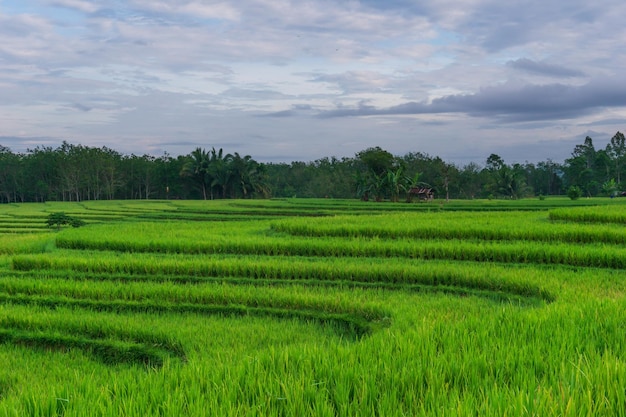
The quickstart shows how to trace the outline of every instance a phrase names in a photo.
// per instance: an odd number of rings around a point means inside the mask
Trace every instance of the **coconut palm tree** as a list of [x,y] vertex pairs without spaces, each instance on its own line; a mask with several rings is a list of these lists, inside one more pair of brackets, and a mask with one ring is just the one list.
[[209,153],[199,147],[190,153],[187,161],[183,166],[180,175],[184,177],[190,177],[198,184],[202,191],[204,199],[207,200],[207,188],[210,184],[209,175],[209,170],[210,162]]
[[213,147],[210,152],[210,156],[209,161],[210,161],[208,175],[209,173],[211,198],[212,200],[214,197],[214,189],[217,188],[218,195],[221,195],[222,199],[226,197],[226,191],[229,185],[230,179],[230,167],[229,167],[231,155],[229,154],[224,155],[222,147],[218,151]]
[[269,190],[265,181],[264,176],[265,176],[263,166],[257,162],[249,155],[242,156],[235,152],[230,160],[231,183],[233,195],[245,198],[249,198],[255,193],[265,196],[269,195]]

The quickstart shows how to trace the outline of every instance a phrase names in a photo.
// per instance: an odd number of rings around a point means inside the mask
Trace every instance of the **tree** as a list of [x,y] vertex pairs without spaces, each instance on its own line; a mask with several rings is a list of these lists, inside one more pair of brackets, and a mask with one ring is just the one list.
[[550,159],[545,160],[547,161],[538,162],[536,166],[527,163],[527,169],[529,172],[529,179],[528,183],[533,189],[535,194],[544,195],[557,195],[562,193],[562,181],[563,169],[561,165],[554,162]]
[[395,156],[379,147],[366,148],[351,158],[322,158],[315,161],[272,164],[259,164],[249,155],[227,154],[221,149],[196,149],[190,154],[176,157],[126,156],[107,148],[93,148],[64,142],[59,148],[39,147],[22,154],[14,154],[8,148],[0,146],[0,202],[53,201],[70,201],[109,198],[179,198],[184,199],[279,197],[325,197],[348,198],[356,196],[360,198],[397,201],[411,185],[409,178],[419,175],[420,184],[431,184],[445,198],[472,198],[494,196],[517,198],[533,193],[537,195],[563,194],[571,186],[578,186],[585,195],[593,196],[607,190],[605,186],[613,178],[618,188],[626,170],[626,140],[621,132],[617,132],[605,149],[596,150],[590,137],[575,147],[570,158],[560,165],[551,161],[509,165],[497,154],[490,154],[483,169],[473,162],[461,168],[420,152],[411,152],[401,156]]
[[81,156],[84,175],[84,183],[83,198],[95,200],[105,198],[110,200],[115,198],[124,183],[120,169],[122,165],[122,155],[112,149],[105,147],[100,148],[85,148]]
[[357,171],[355,175],[356,192],[356,196],[363,201],[369,201],[370,194],[373,187],[371,181],[365,176],[361,172]]
[[383,201],[385,195],[388,182],[385,174],[379,176],[374,174],[373,175],[370,181],[371,181],[371,188],[374,195],[375,202],[379,202]]
[[406,185],[405,184],[406,198],[406,203],[412,203],[413,194],[411,194],[410,190],[421,186],[428,188],[432,188],[429,185],[421,181],[421,173],[415,173],[413,177],[405,177]]
[[586,169],[592,169],[595,160],[596,152],[593,142],[591,137],[587,136],[584,141],[583,145],[576,145],[572,154],[572,158],[581,158],[584,160]]
[[60,199],[58,194],[61,189],[59,173],[61,169],[58,154],[52,147],[38,147],[36,148],[27,150],[27,154],[23,160],[25,177],[25,184],[20,191],[20,201],[27,201],[44,202],[48,200],[55,200]]
[[435,184],[439,189],[443,189],[445,196],[446,201],[449,201],[450,197],[450,186],[452,182],[458,183],[458,175],[459,173],[457,168],[455,165],[444,162],[440,157],[436,157],[431,161],[436,169],[437,173]]
[[238,196],[244,198],[251,197],[256,190],[264,187],[259,187],[260,177],[260,170],[259,165],[250,155],[240,156],[239,153],[235,152],[230,159],[230,168],[229,166],[233,190],[232,189],[233,196]]
[[606,195],[610,197],[614,197],[617,194],[618,186],[615,180],[611,179],[602,184],[602,190]]
[[394,171],[392,170],[387,171],[386,178],[387,186],[390,193],[390,198],[392,202],[398,202],[400,194],[406,190],[406,185],[407,181],[404,175],[402,166]]
[[393,169],[395,159],[393,155],[387,151],[384,150],[379,147],[374,147],[361,151],[356,154],[357,158],[366,168],[371,173],[379,177],[385,175],[389,170]]
[[493,153],[487,158],[486,163],[486,169],[492,172],[496,172],[501,170],[501,169],[505,167],[505,163],[503,159],[498,155]]
[[[576,145],[572,153],[572,157],[566,160],[566,167],[565,171],[567,180],[569,186],[578,186],[583,192],[589,196],[593,196],[598,192],[600,183],[604,182],[607,179],[598,177],[598,166],[597,162],[598,154],[595,149],[592,138],[587,136],[582,144]],[[603,152],[599,154],[602,158],[607,155]]]
[[152,183],[157,184],[153,188],[156,192],[156,198],[163,199],[177,198],[175,199],[186,198],[187,194],[183,184],[180,180],[179,174],[182,167],[181,163],[182,159],[171,157],[167,152],[161,156],[152,160],[151,164],[152,168],[147,171],[147,176],[149,172],[153,177]]
[[[154,192],[155,184],[157,183],[156,174],[156,168],[157,164],[155,158],[149,155],[138,156],[132,153],[132,155],[113,159],[105,165],[103,175],[103,181],[107,195],[111,198],[116,192],[120,192],[128,198],[137,199],[148,199]],[[193,176],[191,172],[185,172],[183,168],[189,161],[189,157],[187,156],[183,165],[177,170],[176,175],[180,181],[180,177]]]
[[325,157],[308,163],[306,169],[310,173],[308,181],[303,185],[305,194],[314,197],[323,197],[350,198],[354,196],[355,190],[359,191],[359,187],[356,182],[356,177],[362,173],[355,169],[354,159],[348,158],[343,158],[340,160],[334,157]]
[[58,154],[61,165],[60,175],[61,181],[63,201],[82,201],[82,196],[81,192],[85,184],[87,174],[84,162],[85,148],[81,145],[74,145],[67,142],[63,141],[62,145],[54,151]]
[[480,196],[481,191],[486,175],[486,171],[481,169],[479,165],[473,162],[472,162],[460,168],[459,177],[459,197],[473,199]]
[[517,199],[523,197],[527,194],[527,187],[525,179],[525,170],[521,164],[514,164],[512,167],[508,168],[509,174],[507,180],[505,184],[506,188],[506,193],[513,199]]
[[210,184],[208,175],[210,162],[209,154],[202,148],[199,147],[192,151],[181,171],[180,175],[184,177],[190,177],[196,182],[201,189],[204,200],[207,200],[207,186]]
[[254,192],[254,197],[269,198],[271,195],[271,190],[268,184],[268,178],[266,170],[266,165],[254,161],[253,169],[251,169],[249,174],[250,176],[252,188]]
[[48,227],[56,227],[58,231],[63,225],[70,225],[73,227],[79,227],[84,225],[85,223],[84,221],[78,218],[74,217],[68,215],[63,212],[56,212],[50,214],[47,219],[47,223]]
[[12,153],[10,149],[1,145],[0,146],[0,192],[4,200],[8,203],[16,201],[17,197],[19,181],[21,174],[20,170],[21,166],[20,156]]
[[499,195],[509,197],[513,199],[519,198],[526,194],[526,184],[525,180],[526,172],[524,168],[521,164],[514,164],[512,167],[506,164],[502,158],[496,154],[492,154],[487,158],[485,172],[486,170],[489,180],[485,187],[491,195]]
[[577,186],[573,185],[568,188],[567,194],[568,196],[571,200],[576,200],[580,198],[582,195],[582,190]]
[[390,190],[390,181],[394,182],[393,174],[388,174],[391,172],[396,172],[400,165],[392,154],[378,147],[374,147],[361,151],[356,154],[356,158],[361,179],[365,181],[370,186],[364,187],[360,184],[356,186],[362,190],[367,187],[374,195],[376,201],[382,201],[385,196]]
[[618,131],[611,139],[606,148],[606,152],[609,157],[613,163],[614,174],[618,185],[621,183],[621,176],[623,168],[625,164],[626,158],[626,139],[623,133]]
[[213,190],[216,186],[218,191],[221,190],[221,198],[227,198],[227,193],[231,185],[232,171],[231,163],[234,155],[228,154],[224,155],[222,148],[216,151],[213,147],[210,154],[208,175],[209,174],[211,190],[211,199],[214,198]]

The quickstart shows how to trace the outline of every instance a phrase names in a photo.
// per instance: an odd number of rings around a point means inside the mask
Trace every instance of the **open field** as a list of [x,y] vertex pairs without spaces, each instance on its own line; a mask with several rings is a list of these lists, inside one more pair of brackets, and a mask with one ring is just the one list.
[[[0,205],[0,364],[0,416],[288,416],[626,416],[626,199],[545,200],[493,201],[462,201],[406,204],[378,203],[342,200],[148,201],[24,204]],[[56,231],[45,226],[48,214],[62,212],[85,221],[87,226]]]

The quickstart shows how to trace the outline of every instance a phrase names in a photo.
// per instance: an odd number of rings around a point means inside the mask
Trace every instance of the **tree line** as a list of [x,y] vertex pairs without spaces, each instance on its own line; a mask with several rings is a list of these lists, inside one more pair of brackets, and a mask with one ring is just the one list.
[[596,149],[590,136],[572,150],[571,157],[560,163],[549,160],[536,163],[520,163],[508,164],[497,154],[490,154],[484,164],[471,163],[459,166],[420,152],[410,152],[399,157],[377,146],[357,152],[354,157],[328,157],[309,162],[273,163],[260,163],[248,155],[226,153],[221,149],[197,148],[188,154],[175,157],[165,154],[159,157],[147,155],[125,155],[106,147],[91,147],[64,142],[58,147],[37,147],[24,153],[15,153],[0,144],[0,202],[77,201],[111,199],[200,199],[298,197],[359,198],[365,200],[411,201],[410,190],[419,187],[432,189],[437,198],[505,198],[514,199],[533,196],[564,195],[574,190],[584,196],[615,195],[622,190],[622,180],[626,179],[626,139],[618,130],[604,149]]
[[187,155],[175,157],[165,154],[161,157],[125,155],[107,147],[97,148],[63,142],[58,148],[38,147],[23,154],[13,152],[5,146],[0,146],[0,202],[14,202],[77,201],[111,199],[181,199],[269,197],[270,193],[265,182],[264,165],[257,162],[247,155],[225,154],[222,149],[209,151],[199,148]]

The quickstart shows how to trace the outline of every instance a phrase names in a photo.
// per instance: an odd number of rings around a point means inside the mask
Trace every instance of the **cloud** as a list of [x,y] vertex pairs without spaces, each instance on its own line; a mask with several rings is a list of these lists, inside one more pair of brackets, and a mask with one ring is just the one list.
[[296,104],[291,107],[291,109],[264,114],[263,114],[258,117],[274,117],[278,118],[298,116],[307,116],[311,114],[313,110],[313,107],[307,104]]
[[626,81],[619,79],[595,81],[581,86],[559,84],[518,86],[509,84],[483,88],[478,93],[450,95],[434,99],[430,102],[408,102],[386,108],[378,108],[363,103],[356,108],[341,108],[322,112],[318,115],[323,118],[340,117],[453,113],[461,113],[479,117],[490,117],[505,122],[517,122],[570,119],[596,111],[602,108],[621,107],[626,106]]
[[542,62],[537,62],[524,57],[516,60],[508,61],[507,65],[515,69],[546,76],[569,78],[570,77],[581,77],[585,76],[585,73],[579,70],[571,69],[558,65]]
[[71,9],[86,13],[94,13],[101,8],[95,3],[91,1],[79,0],[54,0],[49,2],[50,5],[55,6]]
[[79,103],[75,103],[71,106],[76,109],[84,112],[88,112],[92,110],[93,108],[89,106]]
[[505,141],[524,144],[537,137],[576,137],[581,129],[596,125],[599,132],[614,130],[626,113],[624,107],[626,55],[622,53],[626,30],[622,22],[626,7],[622,0],[589,1],[532,0],[512,3],[493,0],[443,0],[432,2],[363,0],[353,1],[313,0],[64,0],[0,1],[0,134],[16,143],[20,140],[72,140],[88,145],[105,145],[140,154],[172,145],[174,151],[189,152],[189,144],[220,144],[245,147],[231,150],[269,158],[280,155],[303,160],[336,154],[352,155],[365,147],[384,145],[394,152],[422,150],[434,155],[480,155]]
[[499,2],[495,0],[469,2],[466,14],[456,22],[455,29],[467,34],[467,41],[480,45],[487,51],[493,53],[510,48],[537,43],[553,43],[570,42],[592,36],[594,30],[604,30],[601,25],[608,20],[612,20],[617,16],[610,16],[606,14],[619,10],[623,12],[623,4],[618,0],[608,0],[601,5],[581,0],[572,0],[565,3],[554,0],[531,0],[523,2]]
[[345,93],[372,92],[386,89],[394,81],[394,77],[371,71],[349,71],[341,74],[318,74],[313,76],[310,82],[323,83],[327,83],[335,85]]
[[583,123],[580,124],[580,126],[606,126],[615,125],[624,126],[626,121],[626,119],[624,118],[604,118],[602,119],[591,122]]
[[138,10],[149,11],[153,13],[157,13],[162,16],[184,15],[198,19],[210,19],[232,21],[238,21],[240,18],[240,11],[233,5],[228,2],[222,1],[194,1],[184,0],[175,2],[162,0],[134,0],[129,2],[132,7]]
[[230,88],[220,93],[220,96],[235,99],[265,100],[276,100],[285,99],[290,97],[286,95],[276,91],[268,90],[257,90],[241,88]]

